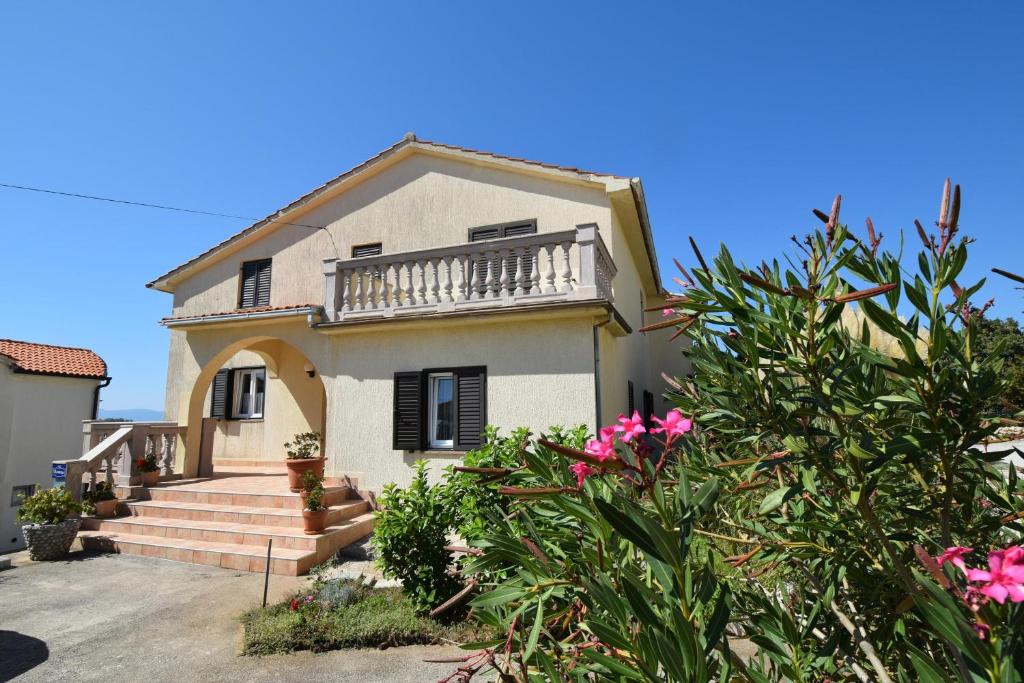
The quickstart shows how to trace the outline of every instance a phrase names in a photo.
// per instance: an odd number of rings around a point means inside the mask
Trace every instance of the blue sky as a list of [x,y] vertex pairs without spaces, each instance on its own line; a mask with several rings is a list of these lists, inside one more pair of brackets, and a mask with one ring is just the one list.
[[[967,274],[980,278],[991,265],[1024,271],[1020,199],[1024,183],[1024,53],[1019,49],[1024,9],[1021,3],[665,3],[487,3],[183,2],[162,4],[49,2],[0,5],[0,181],[260,217],[414,131],[423,138],[643,178],[662,268],[668,273],[672,255],[693,261],[684,239],[692,233],[709,253],[724,240],[738,257],[754,262],[787,248],[788,236],[815,227],[811,207],[827,208],[836,191],[844,194],[844,219],[859,231],[867,214],[891,238],[918,216],[927,226],[935,219],[942,180],[948,175],[964,186],[963,228],[978,239]],[[170,309],[170,296],[144,289],[144,283],[245,226],[245,222],[0,190],[0,336],[91,347],[107,359],[114,381],[104,393],[105,408],[162,408],[168,333],[155,322]],[[992,277],[984,292],[997,298],[996,314],[1021,316],[1024,295]]]

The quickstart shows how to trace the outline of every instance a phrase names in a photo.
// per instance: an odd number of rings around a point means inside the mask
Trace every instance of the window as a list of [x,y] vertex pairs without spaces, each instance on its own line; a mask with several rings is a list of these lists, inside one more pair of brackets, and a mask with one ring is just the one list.
[[[469,241],[474,242],[515,237],[537,233],[537,222],[535,218],[526,220],[494,225],[477,227],[469,229]],[[515,282],[517,271],[516,257],[506,257],[506,266],[510,282]],[[479,261],[474,264],[481,287],[486,280],[487,274],[487,261]],[[524,265],[524,276],[528,282],[533,272],[533,263],[527,261]],[[495,281],[500,275],[501,264],[500,259],[495,258],[493,267]]]
[[237,418],[250,419],[263,417],[265,397],[265,368],[249,368],[234,370],[234,399],[232,416]]
[[12,491],[10,507],[17,507],[21,506],[25,499],[35,494],[36,487],[35,483],[27,485],[13,486]]
[[375,243],[373,244],[369,244],[352,247],[352,257],[355,258],[382,255],[382,243]]
[[627,382],[627,392],[628,408],[627,415],[631,417],[635,409],[635,396],[634,385],[631,380]]
[[265,367],[251,368],[221,369],[214,378],[211,395],[210,417],[222,419],[257,419],[263,417],[265,405],[266,379]]
[[239,308],[246,308],[270,306],[271,259],[264,260],[244,262],[241,268],[241,279],[239,299]]
[[463,451],[482,446],[486,420],[486,367],[458,367],[394,373],[393,446],[395,450],[421,451],[427,449],[449,449]]
[[452,448],[454,441],[454,377],[452,373],[430,373],[429,378],[428,403],[428,440],[431,448]]

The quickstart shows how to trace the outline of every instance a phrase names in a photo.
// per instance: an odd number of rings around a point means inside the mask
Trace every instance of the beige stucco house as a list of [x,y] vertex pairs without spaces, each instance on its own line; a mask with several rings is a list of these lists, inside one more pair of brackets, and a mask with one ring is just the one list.
[[688,371],[678,345],[666,343],[670,331],[641,334],[640,328],[659,319],[664,296],[640,179],[579,170],[420,140],[412,135],[148,284],[174,296],[170,314],[160,322],[171,332],[165,412],[168,419],[188,427],[178,462],[185,477],[283,460],[285,443],[294,433],[312,430],[324,433],[328,476],[353,478],[363,490],[378,491],[388,482],[408,483],[413,462],[425,457],[436,470],[477,445],[486,423],[504,428],[607,423],[629,408],[664,411],[662,372],[677,376]]
[[15,515],[23,498],[33,493],[37,486],[47,487],[51,480],[51,464],[55,458],[77,453],[82,441],[82,421],[94,418],[98,405],[100,387],[109,383],[106,363],[91,350],[0,339],[0,553],[24,547],[24,539]]

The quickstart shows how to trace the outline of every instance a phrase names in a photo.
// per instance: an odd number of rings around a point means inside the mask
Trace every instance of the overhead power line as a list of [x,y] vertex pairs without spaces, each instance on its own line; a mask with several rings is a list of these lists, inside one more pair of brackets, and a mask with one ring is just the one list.
[[336,252],[338,252],[337,246],[329,230],[324,226],[297,223],[266,218],[257,218],[217,212],[136,201],[55,190],[51,189],[5,183],[0,183],[0,187],[19,190],[97,201],[148,208],[225,218],[255,222],[264,221],[268,223],[319,230],[323,230],[329,238]]

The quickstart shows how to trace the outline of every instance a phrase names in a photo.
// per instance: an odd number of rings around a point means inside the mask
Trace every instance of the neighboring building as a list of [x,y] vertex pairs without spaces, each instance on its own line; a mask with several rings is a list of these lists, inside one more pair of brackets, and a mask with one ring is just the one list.
[[0,339],[0,485],[0,553],[24,547],[24,540],[15,514],[22,498],[33,493],[37,486],[47,487],[51,480],[51,464],[55,459],[71,458],[80,453],[83,436],[83,420],[93,419],[97,411],[100,388],[108,383],[106,363],[91,350]]
[[524,424],[539,432],[551,425],[606,424],[633,407],[645,413],[667,410],[661,373],[678,376],[689,372],[678,341],[667,343],[671,330],[641,334],[639,328],[660,319],[664,297],[640,179],[590,172],[419,140],[410,134],[390,148],[151,282],[148,286],[173,294],[172,314],[161,321],[171,332],[165,416],[188,427],[177,467],[186,477],[284,459],[284,445],[297,431],[323,431],[329,477],[351,476],[364,489],[379,491],[387,482],[408,483],[414,460],[427,458],[435,470],[480,444],[485,423],[508,430]]

